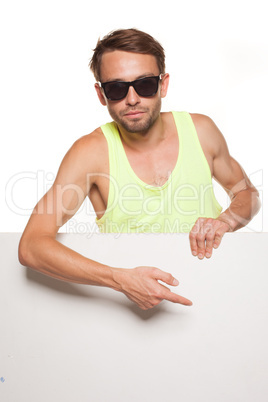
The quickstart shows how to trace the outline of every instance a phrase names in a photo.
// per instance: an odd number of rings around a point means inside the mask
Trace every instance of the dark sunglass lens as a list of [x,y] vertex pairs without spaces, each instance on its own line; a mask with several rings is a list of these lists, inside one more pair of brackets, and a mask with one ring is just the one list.
[[106,83],[104,89],[105,89],[105,93],[108,99],[113,100],[119,100],[125,97],[127,93],[128,87],[125,83],[121,82],[112,82],[110,83]]
[[156,94],[158,87],[158,77],[149,77],[137,81],[135,84],[135,88],[139,95],[142,96],[152,96]]

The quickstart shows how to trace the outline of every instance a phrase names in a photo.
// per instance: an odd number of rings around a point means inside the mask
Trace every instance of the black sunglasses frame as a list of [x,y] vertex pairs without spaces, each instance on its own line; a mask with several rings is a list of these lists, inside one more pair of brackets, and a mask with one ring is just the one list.
[[[127,96],[129,89],[131,85],[135,90],[139,96],[144,97],[151,97],[155,95],[157,93],[159,85],[159,82],[162,78],[163,74],[162,73],[158,76],[150,76],[141,78],[130,82],[124,81],[113,81],[103,82],[105,83],[98,82],[98,83],[104,91],[105,95],[108,100],[114,101],[118,101],[123,99]],[[157,85],[156,89],[153,94],[147,95],[141,95],[137,89],[135,84],[139,84],[144,80],[150,79],[152,78],[155,80]],[[119,83],[124,85],[126,91],[124,95],[119,98],[114,99],[112,96],[112,98],[107,95],[106,88],[107,84],[118,83]]]

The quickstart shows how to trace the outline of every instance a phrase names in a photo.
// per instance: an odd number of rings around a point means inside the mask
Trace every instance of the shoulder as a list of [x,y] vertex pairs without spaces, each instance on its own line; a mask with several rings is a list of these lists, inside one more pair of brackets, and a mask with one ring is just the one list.
[[207,151],[213,158],[217,156],[221,151],[221,150],[227,146],[223,135],[213,120],[207,115],[194,113],[189,113],[195,126],[199,140],[203,149]]
[[108,147],[104,136],[101,129],[99,128],[91,133],[83,136],[76,140],[67,152],[64,157],[60,166],[59,170],[59,174],[68,174],[73,177],[78,177],[84,176],[89,173],[96,173],[105,172],[107,167],[109,163],[108,158]]
[[201,133],[205,133],[208,135],[217,135],[219,131],[218,127],[216,125],[212,119],[208,116],[203,114],[191,113],[189,113],[196,128],[198,132],[198,134]]
[[69,151],[70,152],[81,154],[89,152],[96,151],[106,143],[106,141],[101,129],[102,128],[97,128],[97,129],[90,133],[79,138],[74,142]]
[[89,163],[93,162],[97,164],[103,159],[108,151],[107,143],[105,138],[102,132],[101,128],[98,128],[91,133],[83,136],[76,140],[68,151],[66,157],[80,160],[80,162]]

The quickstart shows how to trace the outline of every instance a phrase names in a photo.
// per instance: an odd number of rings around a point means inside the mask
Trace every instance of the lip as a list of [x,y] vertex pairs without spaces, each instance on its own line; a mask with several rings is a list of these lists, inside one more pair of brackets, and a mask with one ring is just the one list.
[[143,114],[145,113],[141,111],[132,111],[127,113],[126,112],[125,116],[130,117],[138,117],[142,115]]

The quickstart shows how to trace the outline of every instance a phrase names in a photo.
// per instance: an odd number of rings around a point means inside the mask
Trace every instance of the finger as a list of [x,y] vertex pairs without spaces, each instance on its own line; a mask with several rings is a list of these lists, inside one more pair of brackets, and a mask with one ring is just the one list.
[[199,231],[197,235],[198,259],[203,259],[207,250],[207,240],[208,242],[208,246],[212,251],[212,246],[214,237],[213,226],[211,222],[209,221],[204,221],[202,226]]
[[207,232],[206,237],[205,255],[206,258],[210,258],[212,254],[213,250],[213,248],[215,240],[215,231],[211,229],[211,230]]
[[215,239],[214,236],[210,236],[206,238],[206,242],[205,255],[206,258],[210,258],[212,255],[214,243]]
[[170,301],[174,303],[177,303],[185,305],[192,305],[193,303],[188,299],[184,297],[179,295],[172,292],[171,291],[169,288],[162,284],[160,284],[161,288],[162,288],[161,295],[161,299],[164,299]]
[[154,272],[154,277],[156,280],[160,280],[164,282],[169,285],[173,286],[177,286],[179,283],[179,281],[169,273],[156,268]]
[[198,252],[198,249],[197,236],[204,221],[204,219],[202,218],[198,218],[196,222],[189,234],[190,245],[191,251],[194,256],[197,256]]
[[[183,297],[172,292],[169,288],[164,285],[160,283],[158,283],[158,288],[155,289],[156,292],[154,296],[155,296],[156,300],[158,299],[158,301],[164,299],[172,302],[190,306],[193,303],[188,299]],[[177,286],[180,282],[170,274],[157,268],[154,268],[153,272],[153,276],[157,281],[159,280],[169,285],[173,286]]]
[[216,231],[215,236],[213,244],[213,248],[218,248],[222,240],[223,236],[226,232],[225,228],[220,229],[220,228],[217,230]]
[[184,305],[189,306],[193,304],[190,300],[184,297],[174,293],[170,291],[168,293],[168,290],[165,294],[165,295],[164,299],[174,303],[176,303]]

